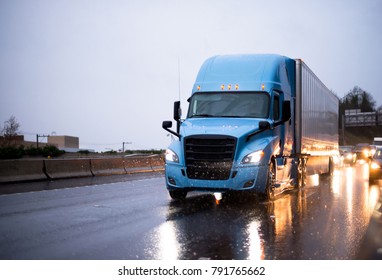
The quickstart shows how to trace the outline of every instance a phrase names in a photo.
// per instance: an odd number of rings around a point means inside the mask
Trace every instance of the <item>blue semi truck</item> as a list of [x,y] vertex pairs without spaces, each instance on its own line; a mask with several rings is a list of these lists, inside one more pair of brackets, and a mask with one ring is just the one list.
[[189,191],[206,191],[216,193],[224,193],[236,191],[261,193],[270,201],[287,189],[304,186],[306,175],[328,173],[332,172],[338,158],[338,99],[300,59],[291,59],[285,56],[259,54],[257,55],[233,55],[215,56],[206,60],[199,71],[189,99],[189,109],[185,119],[181,119],[180,101],[174,102],[174,119],[176,123],[176,130],[171,129],[173,121],[163,121],[162,128],[176,136],[165,153],[165,176],[167,188],[172,199],[183,200]]

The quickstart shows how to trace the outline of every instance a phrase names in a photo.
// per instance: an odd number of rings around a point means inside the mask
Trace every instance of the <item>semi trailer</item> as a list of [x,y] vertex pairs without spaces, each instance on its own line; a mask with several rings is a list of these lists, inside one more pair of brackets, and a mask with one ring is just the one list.
[[301,59],[292,59],[284,56],[272,54],[256,54],[252,55],[231,55],[215,56],[206,60],[199,70],[190,98],[186,119],[181,118],[181,101],[174,102],[173,117],[176,123],[176,129],[172,130],[172,121],[164,121],[161,127],[175,136],[165,153],[165,177],[167,189],[172,199],[183,200],[189,191],[205,191],[215,193],[240,192],[254,192],[264,195],[267,199],[272,200],[285,190],[304,186],[307,175],[316,174],[331,173],[338,159],[338,99],[320,80]]

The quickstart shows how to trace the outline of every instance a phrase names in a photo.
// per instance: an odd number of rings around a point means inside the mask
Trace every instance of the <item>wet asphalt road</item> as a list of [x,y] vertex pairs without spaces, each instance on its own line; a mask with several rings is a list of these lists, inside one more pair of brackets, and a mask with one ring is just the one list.
[[[273,202],[266,202],[258,198],[231,197],[217,204],[211,194],[193,193],[183,202],[171,202],[164,185],[164,176],[159,173],[57,181],[6,185],[0,185],[0,192],[9,193],[11,188],[24,193],[0,195],[0,259],[91,259],[126,259],[130,260],[159,259],[163,260],[180,259],[295,259],[303,260],[314,259],[332,260],[337,259],[382,258],[378,243],[382,232],[375,209],[381,192],[379,184],[369,185],[367,164],[338,170],[333,177],[321,176],[311,176],[303,189],[289,191]],[[34,192],[22,192],[29,187]]]

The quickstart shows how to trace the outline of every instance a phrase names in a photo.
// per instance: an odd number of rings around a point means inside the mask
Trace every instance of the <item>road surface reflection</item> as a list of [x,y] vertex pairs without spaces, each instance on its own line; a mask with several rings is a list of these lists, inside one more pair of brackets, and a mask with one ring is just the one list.
[[331,178],[317,175],[308,177],[307,186],[299,190],[294,190],[284,194],[273,202],[266,202],[256,197],[233,196],[217,205],[213,196],[209,194],[199,193],[194,194],[182,202],[170,202],[166,208],[166,221],[152,231],[149,235],[150,242],[146,252],[152,259],[301,259],[355,259],[364,235],[368,227],[370,218],[380,195],[379,185],[368,186],[368,165],[353,167],[347,167],[337,171]]

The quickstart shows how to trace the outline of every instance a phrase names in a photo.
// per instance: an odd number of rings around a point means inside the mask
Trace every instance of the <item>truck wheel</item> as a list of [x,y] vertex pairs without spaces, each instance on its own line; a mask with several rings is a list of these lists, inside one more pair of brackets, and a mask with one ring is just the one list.
[[298,170],[297,179],[297,187],[300,188],[304,187],[306,182],[306,160],[303,158],[299,158],[298,163],[297,172]]
[[187,195],[187,191],[179,190],[171,190],[173,191],[169,191],[169,194],[172,199],[177,200],[183,200],[185,199]]
[[273,161],[271,161],[268,168],[267,176],[266,195],[266,199],[270,200],[271,201],[275,200],[275,184],[276,180],[275,165]]

